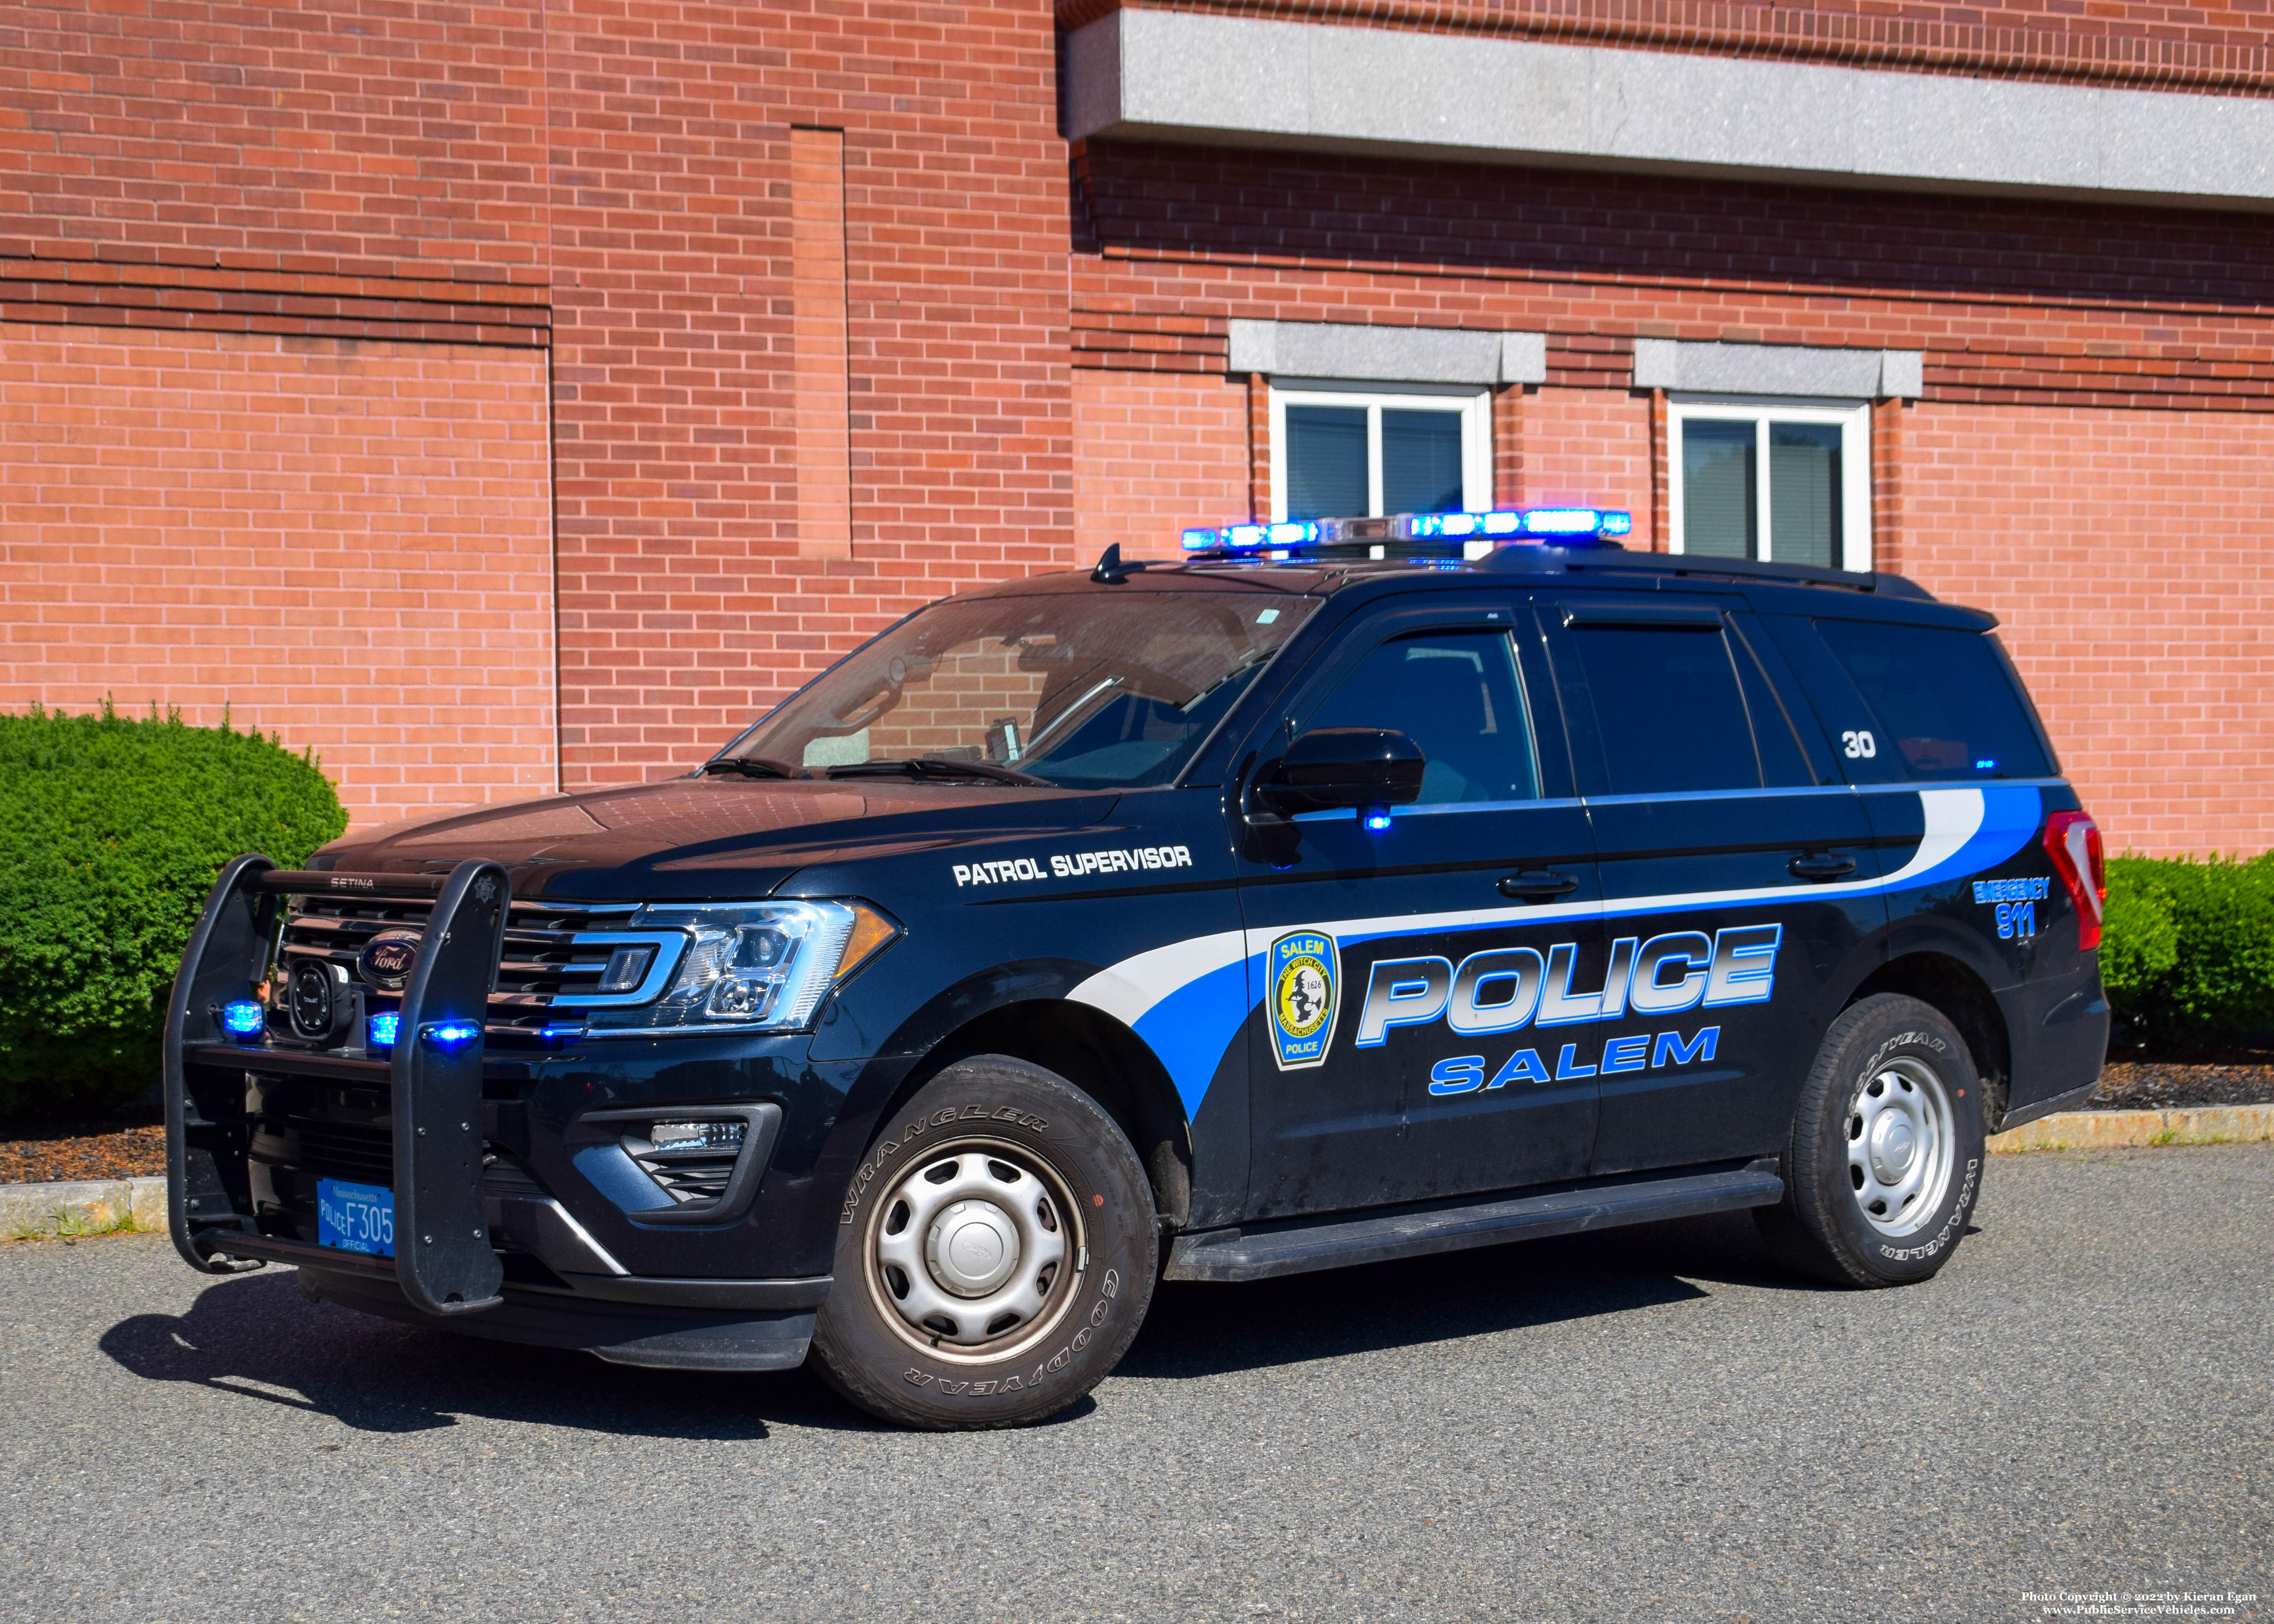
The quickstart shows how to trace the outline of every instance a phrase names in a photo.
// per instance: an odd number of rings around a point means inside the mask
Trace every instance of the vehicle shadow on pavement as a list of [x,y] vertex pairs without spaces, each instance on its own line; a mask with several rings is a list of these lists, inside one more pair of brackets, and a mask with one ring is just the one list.
[[1170,1379],[1200,1377],[1585,1319],[1708,1297],[1698,1281],[1760,1287],[1805,1295],[1823,1289],[1780,1270],[1758,1238],[1750,1214],[1739,1212],[1503,1245],[1240,1285],[1165,1282],[1158,1289],[1144,1326],[1119,1370],[1126,1374]]
[[120,1320],[102,1334],[98,1345],[119,1366],[146,1380],[187,1383],[247,1400],[327,1415],[359,1432],[407,1433],[453,1426],[463,1415],[578,1428],[604,1433],[718,1441],[764,1440],[772,1423],[804,1427],[866,1430],[876,1426],[804,1372],[764,1374],[652,1370],[609,1365],[581,1351],[524,1346],[395,1324],[304,1298],[290,1269],[273,1268],[208,1285],[184,1315],[139,1314]]

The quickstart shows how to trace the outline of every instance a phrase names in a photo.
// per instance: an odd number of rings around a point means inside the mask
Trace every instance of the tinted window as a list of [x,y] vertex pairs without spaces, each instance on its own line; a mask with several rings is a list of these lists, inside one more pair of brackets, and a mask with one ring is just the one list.
[[1302,722],[1307,727],[1361,726],[1398,729],[1414,740],[1427,761],[1420,803],[1437,804],[1537,799],[1540,792],[1531,729],[1510,640],[1504,633],[1430,633],[1376,646]]
[[1289,405],[1286,410],[1288,500],[1286,516],[1291,520],[1367,514],[1369,510],[1368,431],[1367,409]]
[[1747,710],[1725,636],[1715,628],[1600,627],[1574,626],[1571,641],[1593,698],[1608,778],[1608,793],[1628,794],[1760,787],[1762,780]]
[[1882,758],[1892,750],[1911,778],[2043,778],[2052,771],[2024,699],[1994,640],[1986,634],[1961,629],[1823,619],[1814,623],[1819,636],[1852,680],[1877,723],[1873,747]]

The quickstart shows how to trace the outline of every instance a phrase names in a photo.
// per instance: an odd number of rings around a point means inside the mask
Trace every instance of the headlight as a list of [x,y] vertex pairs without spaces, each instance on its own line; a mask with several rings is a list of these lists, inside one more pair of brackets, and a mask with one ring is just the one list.
[[794,1030],[807,1026],[827,992],[900,933],[896,921],[860,902],[786,902],[650,906],[640,910],[625,931],[578,934],[576,945],[610,953],[599,992],[559,995],[554,1008],[587,1011],[591,1034],[668,1031]]

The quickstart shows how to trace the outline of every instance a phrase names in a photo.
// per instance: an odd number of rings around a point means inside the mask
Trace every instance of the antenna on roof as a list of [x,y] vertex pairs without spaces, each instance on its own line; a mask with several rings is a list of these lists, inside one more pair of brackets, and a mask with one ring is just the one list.
[[1090,575],[1092,581],[1105,584],[1120,584],[1125,583],[1130,575],[1147,567],[1143,561],[1123,561],[1118,542],[1108,545]]

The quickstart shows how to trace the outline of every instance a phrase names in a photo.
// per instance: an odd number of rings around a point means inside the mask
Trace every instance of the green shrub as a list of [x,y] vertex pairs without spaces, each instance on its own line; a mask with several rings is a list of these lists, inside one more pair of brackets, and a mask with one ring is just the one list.
[[2136,1038],[2150,1043],[2234,1041],[2274,1027],[2274,852],[2248,861],[2117,858],[2108,863],[2109,896],[2101,965],[2112,1006]]
[[51,1116],[121,1104],[146,1096],[159,1075],[159,1036],[172,977],[215,876],[230,857],[257,850],[293,867],[345,829],[345,813],[312,754],[298,756],[256,733],[184,726],[176,713],[139,720],[117,716],[107,703],[98,715],[0,715],[0,1113]]

